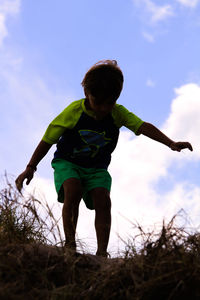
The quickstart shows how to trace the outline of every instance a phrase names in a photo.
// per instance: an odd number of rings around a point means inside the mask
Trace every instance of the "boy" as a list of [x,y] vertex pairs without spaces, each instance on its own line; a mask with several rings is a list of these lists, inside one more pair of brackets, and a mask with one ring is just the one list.
[[111,159],[111,155],[117,144],[120,127],[125,126],[131,130],[137,135],[142,134],[163,144],[175,151],[180,151],[185,148],[193,150],[191,144],[187,142],[175,142],[165,135],[153,125],[143,121],[124,107],[116,103],[123,86],[123,75],[116,61],[106,60],[99,62],[90,68],[86,74],[82,82],[85,94],[85,98],[71,103],[67,108],[50,123],[41,141],[34,152],[24,172],[17,177],[16,184],[20,191],[26,178],[28,185],[32,179],[37,166],[40,161],[47,153],[53,144],[57,144],[57,148],[52,163],[54,170],[55,187],[58,194],[58,201],[64,203],[62,213],[66,247],[76,250],[75,235],[80,201],[82,197],[88,209],[95,209],[95,225],[97,240],[97,250],[96,255],[107,256],[107,249],[109,238],[111,223],[111,202],[110,198],[111,178],[107,170],[109,164]]

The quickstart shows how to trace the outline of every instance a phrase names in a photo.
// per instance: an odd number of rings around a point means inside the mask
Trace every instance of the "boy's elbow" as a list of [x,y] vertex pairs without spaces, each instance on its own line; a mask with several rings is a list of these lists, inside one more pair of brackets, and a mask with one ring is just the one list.
[[141,126],[139,128],[137,132],[138,135],[143,134],[145,134],[148,129],[152,124],[145,122],[143,122]]

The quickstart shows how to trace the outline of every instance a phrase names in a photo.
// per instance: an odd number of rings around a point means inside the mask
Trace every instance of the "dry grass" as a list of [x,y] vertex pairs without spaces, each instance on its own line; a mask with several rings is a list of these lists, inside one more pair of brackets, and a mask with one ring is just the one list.
[[[175,225],[176,215],[167,225],[163,224],[162,228],[159,233],[152,232],[147,233],[137,224],[138,234],[126,246],[126,251],[121,257],[110,259],[101,258],[87,254],[77,254],[65,249],[59,239],[59,228],[47,206],[46,211],[51,222],[38,214],[40,203],[35,198],[24,199],[8,181],[6,186],[0,193],[0,299],[54,299],[102,299],[167,300],[200,299],[200,233],[187,233],[185,229]],[[49,234],[55,238],[54,246],[49,239]],[[140,247],[136,242],[140,237]]]

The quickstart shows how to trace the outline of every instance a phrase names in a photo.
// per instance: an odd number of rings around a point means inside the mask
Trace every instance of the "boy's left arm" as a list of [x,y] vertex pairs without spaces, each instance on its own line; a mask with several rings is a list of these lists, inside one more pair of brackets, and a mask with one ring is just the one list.
[[187,148],[192,151],[193,151],[192,145],[188,142],[176,142],[172,140],[164,134],[156,127],[152,124],[150,123],[144,122],[140,127],[137,132],[137,134],[142,134],[154,140],[164,144],[170,148],[171,148],[171,150],[180,152],[183,149]]

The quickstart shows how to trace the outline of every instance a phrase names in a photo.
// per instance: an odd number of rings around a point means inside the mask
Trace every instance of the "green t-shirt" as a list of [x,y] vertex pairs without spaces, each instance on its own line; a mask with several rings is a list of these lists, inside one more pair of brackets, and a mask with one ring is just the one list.
[[123,106],[116,103],[111,113],[101,120],[97,120],[94,118],[94,114],[91,110],[87,110],[85,106],[85,99],[81,99],[73,102],[67,107],[50,123],[42,139],[44,141],[50,144],[57,144],[57,149],[54,155],[54,158],[60,158],[65,159],[80,166],[85,167],[103,168],[107,169],[111,159],[111,154],[115,148],[118,140],[119,130],[122,126],[125,126],[136,134],[143,121],[138,117]]

